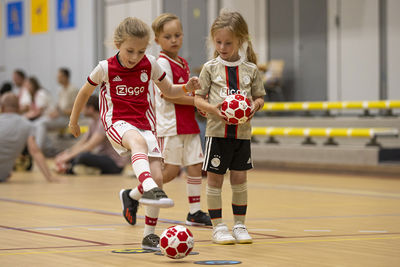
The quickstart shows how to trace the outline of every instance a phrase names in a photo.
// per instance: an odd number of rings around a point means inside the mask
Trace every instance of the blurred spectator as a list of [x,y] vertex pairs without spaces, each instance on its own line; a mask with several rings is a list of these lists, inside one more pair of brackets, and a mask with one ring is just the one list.
[[285,64],[283,60],[271,60],[265,65],[258,65],[260,71],[264,72],[263,78],[264,86],[266,92],[265,101],[274,101],[272,102],[280,101],[284,101],[284,96],[282,88],[283,76],[284,66]]
[[33,127],[32,123],[22,116],[18,114],[19,107],[18,106],[18,99],[16,95],[10,92],[3,94],[0,100],[1,111],[0,118],[0,182],[6,181],[11,175],[12,169],[17,158],[26,145],[28,148],[29,152],[32,156],[35,162],[44,176],[49,181],[57,181],[58,179],[52,175],[47,165],[44,157],[41,151],[36,144],[33,134]]
[[70,74],[69,70],[65,68],[60,68],[58,74],[58,82],[61,86],[61,90],[59,94],[58,99],[55,106],[49,109],[49,112],[37,120],[35,121],[37,142],[40,148],[47,154],[47,152],[52,150],[52,146],[51,142],[47,136],[48,131],[55,130],[63,129],[68,126],[69,119],[76,96],[78,92],[78,89],[70,84]]
[[45,89],[41,88],[41,87],[38,81],[35,77],[31,77],[25,80],[25,90],[22,91],[20,99],[21,111],[24,113],[25,117],[31,120],[34,120],[38,118],[43,115],[45,111],[49,104],[49,98],[48,94]]
[[2,84],[0,91],[0,96],[8,92],[11,92],[12,90],[12,84],[8,82],[6,82]]
[[84,115],[92,119],[89,129],[74,146],[57,155],[55,159],[58,172],[62,173],[73,174],[117,174],[121,173],[126,164],[129,162],[129,158],[119,156],[117,152],[113,149],[107,138],[100,118],[99,107],[99,100],[97,96],[92,95],[89,99],[84,109]]
[[25,71],[19,70],[21,69],[16,69],[13,74],[13,78],[14,86],[12,90],[13,93],[19,97],[21,94],[22,93],[25,80],[26,76],[24,72]]

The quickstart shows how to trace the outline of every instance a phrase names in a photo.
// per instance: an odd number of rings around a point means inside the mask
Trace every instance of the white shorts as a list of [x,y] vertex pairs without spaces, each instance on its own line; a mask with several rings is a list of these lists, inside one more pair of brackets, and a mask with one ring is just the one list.
[[130,153],[122,144],[122,138],[126,132],[130,130],[134,130],[138,132],[145,140],[147,144],[148,148],[148,157],[162,157],[160,148],[159,148],[157,140],[152,131],[148,130],[142,130],[122,120],[115,123],[107,130],[106,134],[112,146],[117,153],[122,156],[129,155]]
[[204,157],[203,153],[199,134],[183,134],[185,135],[180,135],[161,137],[158,138],[159,144],[161,148],[165,163],[173,165],[188,166],[197,164],[203,162]]

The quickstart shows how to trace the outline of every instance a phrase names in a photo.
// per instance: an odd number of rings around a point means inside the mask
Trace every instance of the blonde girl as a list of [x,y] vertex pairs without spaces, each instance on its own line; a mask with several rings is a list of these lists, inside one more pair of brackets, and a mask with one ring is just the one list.
[[142,248],[158,250],[159,237],[154,234],[160,207],[171,207],[174,203],[167,196],[162,189],[161,154],[154,134],[155,126],[155,116],[153,108],[153,91],[151,81],[155,83],[165,95],[173,98],[183,96],[185,93],[199,88],[198,79],[194,77],[184,85],[173,85],[165,78],[166,74],[157,63],[154,57],[145,54],[150,38],[150,28],[142,21],[133,17],[128,17],[119,24],[114,33],[114,44],[119,51],[116,55],[100,62],[91,73],[77,95],[70,119],[69,127],[72,133],[76,137],[80,135],[80,128],[78,124],[79,115],[95,88],[100,85],[99,99],[101,119],[108,138],[114,149],[121,155],[130,153],[133,170],[140,183],[138,187],[132,190],[121,190],[120,195],[125,219],[131,224],[135,224],[138,202],[147,205],[145,211],[145,222],[144,237],[142,243]]
[[[203,170],[207,171],[207,197],[208,209],[213,226],[213,232],[212,241],[218,244],[253,243],[245,225],[245,218],[247,210],[247,170],[253,168],[250,149],[251,127],[250,121],[240,125],[230,125],[226,123],[219,108],[225,97],[230,94],[243,94],[252,100],[252,111],[250,118],[263,106],[265,92],[256,64],[256,56],[253,50],[246,22],[239,12],[222,12],[215,20],[210,31],[210,38],[215,48],[214,58],[205,64],[199,77],[201,89],[196,90],[195,105],[201,110],[207,112],[207,120],[205,158],[203,165]],[[232,191],[232,207],[234,223],[231,233],[222,219],[222,203],[221,192],[224,176],[228,168],[230,172],[230,179]]]

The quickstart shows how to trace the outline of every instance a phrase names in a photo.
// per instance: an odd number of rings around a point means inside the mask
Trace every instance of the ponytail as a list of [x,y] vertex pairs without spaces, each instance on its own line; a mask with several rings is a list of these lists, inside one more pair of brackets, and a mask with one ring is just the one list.
[[257,57],[253,49],[252,44],[250,40],[248,40],[248,44],[246,52],[247,60],[248,61],[253,63],[257,65]]

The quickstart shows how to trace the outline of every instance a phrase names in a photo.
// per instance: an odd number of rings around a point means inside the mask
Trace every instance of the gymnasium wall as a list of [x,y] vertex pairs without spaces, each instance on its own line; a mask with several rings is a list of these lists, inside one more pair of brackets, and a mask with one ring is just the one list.
[[1,4],[0,64],[0,83],[7,81],[11,81],[13,70],[17,68],[22,69],[30,76],[36,76],[39,80],[43,87],[51,92],[54,97],[57,94],[58,88],[56,77],[60,67],[66,67],[70,69],[72,73],[72,83],[80,88],[97,60],[95,41],[96,43],[96,26],[95,22],[96,0],[75,0],[75,27],[58,31],[56,21],[57,1],[53,0],[47,0],[48,20],[48,30],[42,33],[32,33],[31,12],[31,1],[27,0],[20,0],[23,4],[23,31],[22,36],[8,37],[7,26],[7,4],[16,1],[4,0]]
[[[143,0],[125,1],[105,0],[104,10],[105,8],[104,29],[104,41],[105,53],[104,58],[107,58],[115,54],[117,51],[113,44],[112,40],[114,31],[123,18],[130,16],[137,17],[142,20],[150,26],[154,18],[161,13],[161,0]],[[149,48],[147,52],[154,54],[158,54],[158,47],[154,43],[152,39],[152,44]]]
[[249,28],[250,38],[253,44],[256,49],[257,56],[260,63],[265,63],[268,57],[267,54],[268,49],[267,34],[267,21],[266,17],[267,11],[267,1],[261,0],[241,1],[243,0],[221,0],[221,7],[226,9],[231,10],[239,11],[245,19],[247,23]]
[[389,99],[400,99],[400,79],[398,74],[400,70],[400,53],[398,47],[400,47],[400,20],[398,16],[400,9],[400,2],[395,0],[382,1],[370,0],[355,0],[351,1],[335,0],[328,0],[328,100],[371,100],[378,99],[382,96]]
[[400,1],[396,0],[387,0],[387,17],[388,21],[387,36],[387,56],[388,60],[387,73],[387,93],[389,99],[400,99],[400,49],[400,15],[399,17],[400,9]]
[[[76,24],[74,28],[65,30],[57,30],[56,17],[57,2],[62,0],[48,0],[48,29],[45,33],[31,34],[31,2],[47,0],[2,0],[0,6],[0,83],[10,79],[14,68],[22,68],[29,75],[36,75],[43,85],[55,95],[57,86],[56,77],[58,67],[66,66],[72,70],[72,82],[77,86],[81,86],[89,73],[99,60],[110,56],[116,52],[112,45],[112,34],[116,25],[126,16],[136,16],[150,24],[157,15],[166,10],[172,11],[170,3],[181,8],[176,13],[187,13],[187,21],[197,16],[205,27],[191,27],[185,24],[183,28],[191,32],[186,34],[184,56],[189,57],[193,69],[206,61],[212,49],[207,52],[198,50],[206,49],[206,45],[199,46],[199,37],[202,43],[208,34],[208,29],[221,8],[240,11],[248,22],[251,38],[261,63],[274,58],[282,58],[286,59],[285,78],[286,100],[370,100],[380,98],[384,89],[387,96],[392,99],[400,98],[400,79],[398,74],[400,69],[400,19],[398,15],[400,11],[400,2],[396,0],[385,0],[387,38],[385,44],[387,70],[380,67],[381,44],[379,39],[381,30],[379,7],[382,1],[370,0],[332,0],[320,1],[317,10],[306,5],[306,1],[292,0],[165,0],[74,0],[76,5]],[[16,1],[21,1],[24,6],[24,33],[18,37],[7,37],[6,5]],[[313,12],[318,12],[318,27],[308,27],[310,20],[306,19],[314,16]],[[157,55],[159,48],[153,43],[148,52]],[[386,80],[382,82],[381,70],[385,70]],[[198,10],[193,9],[195,1],[200,1]],[[193,50],[196,57],[191,57]]]
[[360,0],[346,1],[330,0],[329,12],[328,19],[330,23],[328,42],[331,54],[328,63],[330,81],[333,83],[329,88],[329,100],[373,100],[379,98],[379,66],[379,34],[378,1],[374,0]]

